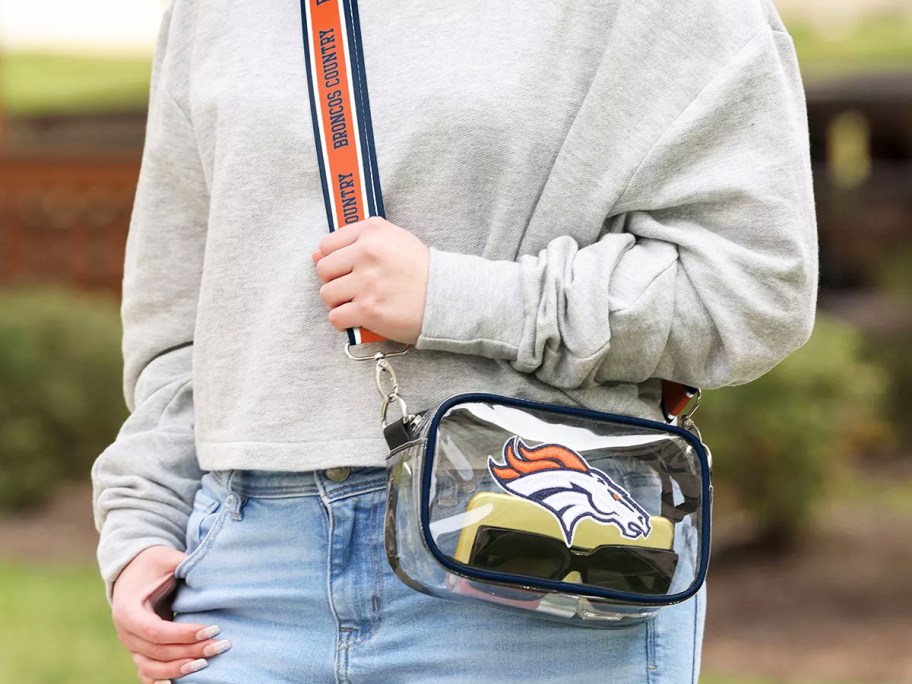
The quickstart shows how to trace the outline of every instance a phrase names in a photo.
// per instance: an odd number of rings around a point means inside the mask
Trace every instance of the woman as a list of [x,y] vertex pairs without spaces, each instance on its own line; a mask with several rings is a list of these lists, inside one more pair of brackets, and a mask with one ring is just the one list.
[[378,163],[388,219],[364,219],[328,235],[310,113],[299,4],[174,0],[165,17],[156,54],[146,145],[127,247],[123,295],[125,397],[132,416],[93,468],[99,561],[119,638],[134,657],[140,681],[247,682],[695,682],[698,676],[706,591],[639,624],[612,631],[575,628],[423,596],[396,580],[381,553],[385,455],[372,370],[342,354],[345,328],[360,326],[416,348],[395,363],[411,407],[426,408],[455,392],[486,391],[660,420],[660,378],[707,388],[746,382],[769,370],[808,338],[813,323],[816,288],[816,231],[803,92],[791,40],[769,0],[551,2],[445,3],[363,0],[360,13]]

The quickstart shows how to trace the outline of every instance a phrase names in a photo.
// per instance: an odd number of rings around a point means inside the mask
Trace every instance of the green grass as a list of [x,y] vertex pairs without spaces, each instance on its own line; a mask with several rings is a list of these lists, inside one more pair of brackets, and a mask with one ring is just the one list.
[[[0,61],[0,94],[10,115],[97,112],[140,109],[147,103],[151,58],[109,58],[26,52],[11,52]],[[912,19],[907,15],[874,14],[860,21],[848,31],[837,31],[786,20],[787,27],[794,39],[804,74],[809,77],[874,70],[910,70],[912,63]]]
[[861,20],[847,30],[837,30],[785,20],[787,27],[794,40],[802,71],[805,76],[821,76],[869,71],[912,71],[912,17],[907,13],[901,15],[883,14],[873,14]]
[[8,114],[16,115],[94,112],[142,109],[147,105],[151,64],[149,58],[109,58],[23,52],[15,52],[4,56],[0,64],[0,89]]
[[138,681],[135,667],[129,655],[116,638],[101,579],[95,567],[63,567],[49,568],[36,565],[22,565],[3,562],[0,566],[0,636],[0,682],[28,684],[120,684]]

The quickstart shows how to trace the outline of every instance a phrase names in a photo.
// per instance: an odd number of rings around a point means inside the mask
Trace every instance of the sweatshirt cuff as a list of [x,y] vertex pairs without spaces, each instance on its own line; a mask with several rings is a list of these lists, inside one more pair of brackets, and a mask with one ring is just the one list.
[[430,256],[428,282],[422,328],[415,344],[417,350],[433,350],[465,354],[473,354],[495,359],[516,360],[524,324],[521,266],[518,262],[489,260],[482,257],[449,252],[429,247]]
[[164,546],[177,549],[181,551],[185,549],[184,540],[179,540],[163,534],[159,526],[152,524],[144,525],[141,520],[137,520],[134,512],[122,516],[110,511],[107,517],[105,526],[101,533],[97,553],[97,558],[102,578],[104,582],[107,601],[111,606],[114,582],[122,571],[139,553],[152,546]]

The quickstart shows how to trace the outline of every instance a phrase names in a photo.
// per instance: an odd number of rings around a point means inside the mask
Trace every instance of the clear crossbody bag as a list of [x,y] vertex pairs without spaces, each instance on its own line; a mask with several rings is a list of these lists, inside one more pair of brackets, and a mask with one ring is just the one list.
[[[360,327],[348,330],[346,353],[351,359],[373,361],[382,404],[381,425],[390,448],[385,539],[388,560],[400,579],[415,589],[440,598],[478,602],[548,619],[592,627],[611,627],[641,620],[694,595],[705,581],[709,556],[711,512],[711,458],[689,414],[676,417],[697,391],[664,382],[667,423],[485,393],[457,394],[418,414],[409,414],[389,359],[406,350],[359,356],[350,351],[356,346],[385,339]],[[372,133],[356,0],[302,0],[302,13],[315,139],[331,231],[371,216],[384,215]],[[396,406],[400,417],[388,421],[389,407]]]
[[549,618],[596,626],[610,626],[653,615],[658,608],[690,598],[704,582],[708,562],[711,495],[709,453],[696,435],[682,428],[643,420],[489,394],[459,394],[407,422],[396,421],[386,428],[390,444],[386,541],[388,557],[399,578],[414,588],[439,597],[488,602]]

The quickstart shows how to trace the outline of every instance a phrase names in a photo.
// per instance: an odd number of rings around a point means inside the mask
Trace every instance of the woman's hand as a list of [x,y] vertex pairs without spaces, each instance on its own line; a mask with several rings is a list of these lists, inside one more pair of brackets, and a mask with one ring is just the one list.
[[118,638],[131,654],[142,684],[148,684],[175,679],[206,666],[205,657],[218,654],[230,648],[230,642],[211,638],[220,632],[218,627],[199,624],[177,623],[171,621],[171,595],[177,583],[173,571],[186,556],[183,552],[164,546],[152,546],[139,553],[122,571],[115,581],[112,592],[112,612]]
[[390,340],[410,344],[416,343],[422,326],[430,256],[427,246],[410,232],[378,216],[348,225],[325,236],[312,256],[317,274],[324,283],[320,290],[320,298],[329,309],[329,322],[340,331],[353,327],[364,327]]

